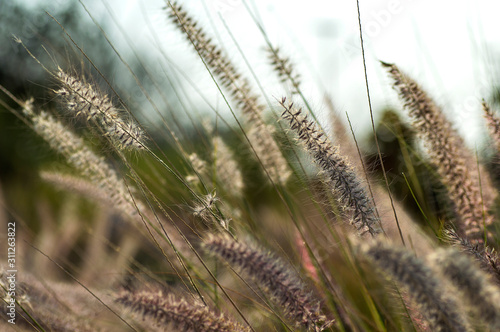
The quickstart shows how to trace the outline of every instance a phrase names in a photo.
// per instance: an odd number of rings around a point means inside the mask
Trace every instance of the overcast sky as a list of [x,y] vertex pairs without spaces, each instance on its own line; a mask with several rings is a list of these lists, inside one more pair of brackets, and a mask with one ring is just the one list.
[[[395,63],[421,83],[456,122],[461,124],[459,128],[471,144],[475,144],[475,133],[483,129],[479,100],[490,97],[492,85],[498,83],[500,43],[500,1],[488,1],[444,0],[440,1],[414,0],[361,0],[361,13],[372,102],[376,112],[386,105],[400,105],[378,60]],[[281,0],[246,1],[264,27],[272,43],[280,47],[295,63],[303,78],[303,89],[318,113],[327,113],[321,95],[330,93],[339,111],[349,113],[356,130],[362,133],[370,124],[359,38],[359,31],[356,2],[343,0],[285,1]],[[165,12],[160,9],[166,4],[158,0],[108,0],[109,4],[123,28],[139,49],[157,51],[150,28],[155,31],[165,52],[197,83],[197,88],[222,109],[219,96],[203,67],[179,32],[166,19]],[[273,79],[263,48],[265,42],[242,0],[180,1],[211,33],[219,37],[236,63],[245,66],[237,47],[228,35],[228,29],[232,33],[271,100],[281,97],[282,93]],[[108,14],[100,0],[85,1],[96,18],[106,18]],[[127,46],[110,23],[107,28],[115,43],[126,53]]]

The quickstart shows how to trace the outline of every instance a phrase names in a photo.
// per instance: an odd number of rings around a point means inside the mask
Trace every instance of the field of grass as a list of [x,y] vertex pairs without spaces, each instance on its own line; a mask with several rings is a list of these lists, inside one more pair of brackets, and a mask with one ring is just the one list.
[[[371,104],[367,116],[373,126],[371,151],[360,145],[347,115],[335,110],[335,99],[326,95],[322,109],[328,109],[327,121],[308,96],[292,55],[272,43],[262,26],[262,52],[273,80],[282,84],[283,96],[270,95],[253,69],[233,60],[245,55],[223,45],[180,2],[166,1],[162,10],[171,32],[177,34],[191,53],[218,91],[217,102],[208,101],[209,116],[194,102],[203,98],[203,87],[191,82],[200,96],[190,96],[176,80],[183,69],[165,70],[161,80],[142,63],[141,76],[127,66],[141,99],[115,86],[120,77],[108,78],[57,19],[68,48],[65,60],[43,61],[20,36],[13,39],[46,76],[46,99],[27,96],[0,85],[0,111],[15,117],[16,124],[26,129],[28,152],[43,158],[21,186],[8,186],[8,178],[0,181],[0,281],[3,303],[0,321],[1,331],[450,331],[500,331],[500,288],[498,182],[495,157],[500,147],[500,119],[487,95],[481,106],[490,150],[483,154],[470,149],[431,93],[395,64],[379,62],[393,93],[400,101],[399,109],[385,111],[376,124]],[[360,33],[361,64],[365,65],[363,37]],[[367,101],[371,100],[368,78],[365,83]],[[165,69],[172,65],[166,52]]]

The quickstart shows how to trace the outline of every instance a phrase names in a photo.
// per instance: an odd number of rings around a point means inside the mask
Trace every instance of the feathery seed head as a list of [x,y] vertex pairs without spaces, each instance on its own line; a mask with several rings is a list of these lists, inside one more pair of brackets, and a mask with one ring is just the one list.
[[473,243],[466,238],[461,237],[453,229],[447,229],[444,233],[444,240],[454,246],[459,250],[466,253],[478,261],[482,269],[492,275],[498,284],[500,285],[500,258],[499,260],[497,251],[484,245],[484,244],[477,242]]
[[282,114],[282,118],[288,121],[291,129],[295,131],[298,136],[299,141],[304,143],[308,152],[313,156],[316,162],[323,170],[332,185],[332,189],[339,194],[340,205],[345,207],[351,221],[361,235],[368,233],[373,236],[381,232],[379,225],[379,221],[374,212],[374,208],[372,203],[357,177],[354,171],[343,157],[339,155],[338,151],[330,142],[324,133],[318,130],[315,124],[302,114],[301,110],[293,107],[293,103],[286,104],[286,100],[284,97],[280,103],[284,109]]
[[493,112],[487,103],[483,100],[482,102],[482,106],[484,114],[484,116],[487,122],[488,128],[490,130],[490,134],[494,141],[496,146],[497,150],[500,150],[500,118],[495,114]]
[[292,94],[298,93],[300,86],[300,75],[295,72],[294,67],[289,58],[281,57],[279,48],[273,48],[271,47],[267,49],[269,58],[275,70],[278,74],[282,82],[289,82],[292,87],[293,87]]
[[241,196],[244,188],[243,178],[238,165],[234,159],[231,151],[221,138],[220,136],[215,136],[212,141],[214,149],[213,156],[215,163],[215,170],[220,181],[230,193],[236,196]]
[[439,250],[432,255],[432,260],[436,267],[446,277],[450,279],[458,292],[462,293],[470,308],[473,309],[482,320],[488,324],[492,331],[496,330],[500,330],[500,288],[492,282],[488,276],[478,268],[477,264],[463,254],[453,249]]
[[54,150],[64,156],[69,164],[79,171],[81,175],[85,177],[95,185],[99,187],[115,204],[115,208],[129,216],[133,216],[137,213],[134,202],[130,196],[128,189],[124,181],[119,178],[117,174],[105,161],[102,157],[97,155],[86,145],[84,141],[51,115],[43,110],[35,115],[29,103],[27,103],[30,108],[25,112],[31,120],[34,131],[44,139],[50,146]]
[[394,81],[393,86],[402,100],[412,119],[414,126],[429,146],[429,152],[431,161],[437,168],[439,174],[448,190],[449,195],[456,207],[457,217],[460,222],[457,226],[461,235],[482,242],[486,231],[488,238],[492,238],[491,233],[483,228],[483,224],[490,225],[494,219],[483,208],[483,203],[489,204],[489,202],[484,202],[481,193],[481,187],[476,179],[472,177],[468,166],[467,159],[474,160],[473,156],[469,154],[464,142],[445,117],[442,111],[416,82],[399,70],[396,65],[382,62],[383,66],[387,68],[389,74]]
[[109,137],[118,148],[122,150],[139,149],[144,149],[144,134],[141,128],[132,120],[128,121],[124,120],[118,110],[114,106],[107,96],[97,92],[91,84],[85,83],[73,76],[69,75],[59,68],[57,75],[62,87],[54,92],[60,97],[66,108],[77,116],[83,117],[88,121],[92,120],[102,129],[104,134]]
[[201,218],[205,220],[209,220],[216,206],[215,206],[219,199],[220,198],[216,197],[216,193],[214,190],[214,192],[204,196],[200,199],[200,204],[195,206],[193,210],[193,214],[196,216]]
[[439,279],[434,275],[429,267],[421,260],[405,249],[379,241],[372,243],[364,243],[358,246],[360,250],[359,257],[366,259],[373,263],[380,271],[386,274],[396,281],[407,290],[415,303],[419,306],[422,313],[429,321],[434,331],[470,331],[465,313],[460,308],[456,300],[446,293],[445,287]]
[[220,82],[222,86],[228,90],[233,100],[240,109],[247,120],[251,125],[248,136],[251,143],[257,155],[272,181],[276,183],[285,184],[291,174],[287,163],[275,141],[272,135],[272,127],[265,125],[262,117],[262,113],[265,108],[259,101],[258,95],[253,92],[247,79],[242,76],[228,58],[223,54],[222,50],[207,37],[201,28],[197,26],[196,22],[175,2],[169,2],[169,17],[178,28],[184,32],[196,51]]
[[209,234],[204,243],[204,247],[207,252],[225,260],[230,264],[235,266],[248,276],[255,282],[279,304],[289,318],[296,323],[305,327],[312,331],[319,331],[326,327],[325,318],[320,312],[320,303],[312,297],[311,293],[306,290],[304,285],[291,269],[287,268],[280,260],[258,249],[236,241],[226,235],[215,235]]
[[161,291],[157,292],[143,291],[132,293],[127,291],[123,291],[117,295],[116,302],[130,308],[139,314],[145,319],[151,320],[160,327],[165,328],[173,327],[187,331],[214,332],[223,332],[248,331],[248,329],[235,322],[230,320],[222,314],[218,315],[211,311],[204,305],[197,303],[188,303],[184,298],[176,299],[172,294],[164,295]]
[[271,134],[275,129],[271,126],[266,124],[260,120],[256,123],[252,123],[247,135],[255,151],[267,173],[274,183],[285,184],[288,180],[292,173],[289,168],[287,163],[278,147]]
[[199,154],[193,153],[188,156],[189,162],[190,160],[191,165],[196,173],[200,174],[204,174],[206,171],[206,162],[197,155]]

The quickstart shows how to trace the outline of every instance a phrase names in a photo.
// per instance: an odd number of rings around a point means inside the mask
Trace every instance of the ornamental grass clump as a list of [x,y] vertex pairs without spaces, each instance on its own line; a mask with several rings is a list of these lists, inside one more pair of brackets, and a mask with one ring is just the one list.
[[[15,306],[16,325],[0,314],[0,331],[484,331],[500,330],[500,292],[498,180],[493,155],[498,155],[500,123],[493,97],[477,103],[493,144],[486,153],[471,151],[451,120],[419,83],[409,77],[421,69],[406,72],[395,64],[381,62],[401,103],[382,115],[372,132],[358,133],[353,122],[382,111],[375,108],[355,119],[335,112],[335,98],[325,92],[326,118],[322,104],[311,94],[313,71],[298,60],[297,54],[274,42],[257,10],[260,5],[243,2],[241,15],[247,13],[262,36],[261,56],[254,60],[239,47],[245,42],[220,15],[232,43],[225,42],[222,31],[199,19],[188,1],[167,1],[155,13],[175,37],[161,40],[154,24],[148,26],[161,56],[149,64],[128,39],[138,63],[125,56],[95,19],[98,34],[104,38],[122,65],[118,72],[106,71],[102,63],[85,52],[93,45],[79,45],[67,21],[49,14],[68,44],[64,52],[43,42],[44,52],[51,55],[51,63],[32,50],[34,43],[17,37],[13,45],[29,58],[46,76],[42,96],[23,92],[0,85],[0,125],[7,111],[17,118],[6,132],[25,123],[24,140],[6,144],[22,148],[20,166],[4,168],[22,174],[21,181],[4,177],[0,154],[0,225],[9,225],[9,239],[15,238],[16,285],[6,267],[12,258],[0,255],[0,296],[4,301],[4,312]],[[31,153],[38,163],[32,175],[26,161]],[[359,15],[363,62],[364,50],[362,19]],[[138,89],[126,87],[131,74]],[[81,1],[81,5],[93,19],[96,14]],[[209,83],[192,73],[199,68]],[[376,147],[377,157],[370,150],[368,140]],[[170,48],[181,45],[184,54]],[[263,68],[270,76],[258,74]]]

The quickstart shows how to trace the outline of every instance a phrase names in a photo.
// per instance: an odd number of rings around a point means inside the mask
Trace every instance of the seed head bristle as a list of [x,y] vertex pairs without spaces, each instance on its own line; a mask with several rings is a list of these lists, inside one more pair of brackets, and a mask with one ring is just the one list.
[[136,205],[132,199],[126,184],[110,166],[106,162],[102,157],[98,155],[87,146],[81,137],[78,136],[47,112],[41,110],[37,115],[33,110],[32,103],[28,102],[24,113],[28,115],[32,122],[34,131],[44,139],[49,144],[52,149],[65,157],[68,163],[72,166],[107,195],[110,201],[114,202],[115,208],[120,211],[125,215],[134,216],[137,214]]
[[490,134],[494,141],[496,146],[497,150],[500,150],[500,118],[496,115],[493,112],[487,103],[483,100],[482,105],[482,106],[489,130],[490,130]]
[[293,87],[292,94],[299,93],[300,87],[300,75],[294,70],[294,66],[289,58],[284,57],[280,54],[280,50],[277,48],[269,47],[267,51],[268,51],[268,56],[271,62],[271,64],[274,68],[282,82],[289,82],[292,87]]
[[213,157],[215,161],[215,168],[218,179],[224,186],[228,192],[235,196],[240,197],[243,195],[244,183],[242,175],[232,153],[229,148],[224,142],[220,136],[215,136],[212,140],[212,144],[214,148]]
[[484,271],[490,273],[500,286],[500,260],[498,257],[497,251],[487,246],[486,247],[481,243],[472,243],[467,239],[459,236],[455,231],[451,229],[447,229],[444,233],[444,240],[454,246],[458,249],[468,254],[476,260]]

